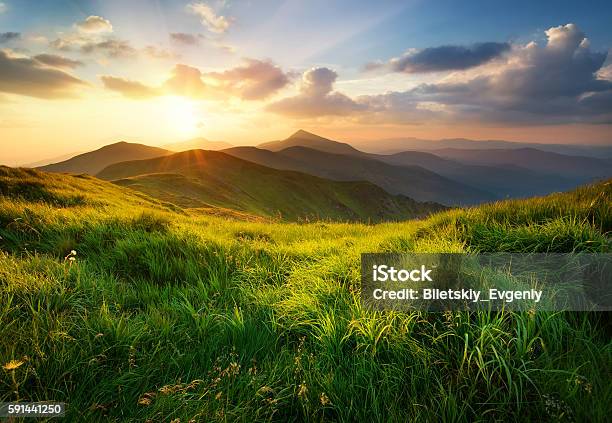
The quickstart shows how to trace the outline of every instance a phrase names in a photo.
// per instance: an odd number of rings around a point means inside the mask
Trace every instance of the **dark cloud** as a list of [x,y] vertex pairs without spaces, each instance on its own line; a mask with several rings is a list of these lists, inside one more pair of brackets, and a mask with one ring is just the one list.
[[301,92],[298,96],[280,101],[269,106],[272,111],[297,116],[309,116],[353,114],[361,120],[400,124],[412,124],[430,122],[470,122],[518,125],[572,123],[612,123],[612,80],[606,79],[607,69],[603,67],[607,54],[592,51],[584,33],[573,23],[546,30],[547,42],[542,45],[532,42],[525,45],[514,45],[504,54],[505,58],[477,72],[468,71],[437,83],[422,84],[412,89],[375,95],[367,95],[352,99],[339,93],[330,92],[336,76],[332,70],[322,68],[305,73]]
[[117,77],[109,76],[101,76],[100,78],[107,89],[120,93],[126,97],[134,99],[144,99],[154,97],[159,95],[159,90],[148,86],[139,82]]
[[612,82],[598,78],[597,74],[606,60],[606,53],[591,52],[588,40],[575,24],[550,28],[546,33],[548,39],[544,47],[533,43],[513,48],[510,60],[502,65],[494,73],[477,76],[466,81],[425,84],[401,94],[418,101],[435,103],[451,107],[459,117],[468,117],[485,121],[535,123],[578,122],[608,120],[612,111],[607,100],[612,89]]
[[67,58],[62,56],[51,54],[40,54],[33,57],[36,61],[41,63],[52,67],[69,69],[73,69],[84,65],[84,63],[80,61]]
[[185,33],[170,33],[170,40],[178,44],[187,45],[198,45],[200,41],[201,37],[197,35]]
[[511,47],[508,43],[485,42],[487,43],[478,43],[468,47],[460,46],[443,46],[423,49],[414,52],[410,52],[398,58],[391,59],[388,64],[390,70],[394,72],[417,73],[422,73],[446,71],[463,70],[482,65],[496,58],[509,51]]
[[21,34],[18,32],[3,32],[5,33],[0,33],[0,44],[5,43],[12,41],[17,40],[21,38]]
[[87,85],[85,82],[63,71],[45,66],[38,61],[31,58],[11,57],[7,52],[0,50],[0,92],[16,94],[47,99],[52,99],[66,97],[75,97],[75,89],[82,88]]
[[348,115],[360,111],[365,110],[365,107],[344,94],[333,91],[333,85],[337,78],[337,73],[329,68],[321,67],[308,70],[303,75],[299,94],[295,96],[282,99],[269,105],[267,109],[275,113],[300,118],[306,118],[336,115]]

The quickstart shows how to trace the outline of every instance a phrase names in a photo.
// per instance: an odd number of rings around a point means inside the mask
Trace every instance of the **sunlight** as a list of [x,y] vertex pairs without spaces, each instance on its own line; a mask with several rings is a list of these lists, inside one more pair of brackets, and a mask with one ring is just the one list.
[[197,134],[199,118],[197,114],[197,108],[194,101],[183,97],[175,96],[167,96],[162,99],[164,113],[166,121],[166,125],[170,131],[174,132],[179,138],[194,136]]

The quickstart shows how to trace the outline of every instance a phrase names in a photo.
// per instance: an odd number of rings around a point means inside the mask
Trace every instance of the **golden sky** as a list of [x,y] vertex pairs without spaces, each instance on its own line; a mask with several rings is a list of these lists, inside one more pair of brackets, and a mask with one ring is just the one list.
[[[612,138],[612,66],[606,54],[611,36],[600,21],[610,14],[608,8],[579,25],[568,21],[574,10],[564,10],[554,25],[539,22],[501,26],[498,32],[449,26],[433,35],[426,24],[444,15],[445,22],[466,21],[475,17],[451,12],[435,14],[420,2],[383,1],[376,7],[367,1],[353,9],[350,3],[278,1],[261,2],[187,1],[82,2],[78,1],[0,1],[0,164],[16,165],[88,150],[121,140],[159,145],[200,137],[244,146],[286,137],[299,128],[344,141],[410,137],[433,139],[445,138],[500,139],[535,142],[611,144]],[[501,12],[490,19],[502,21],[508,17]],[[412,33],[407,35],[404,22],[410,21]]]

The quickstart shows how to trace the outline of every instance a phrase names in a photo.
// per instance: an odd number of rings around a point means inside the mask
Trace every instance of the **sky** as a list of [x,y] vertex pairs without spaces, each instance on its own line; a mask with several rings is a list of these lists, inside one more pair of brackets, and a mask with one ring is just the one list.
[[93,149],[120,140],[162,145],[198,137],[240,145],[252,145],[286,137],[299,128],[342,141],[412,137],[435,139],[455,137],[553,143],[612,144],[612,3],[608,1],[483,1],[255,0],[129,0],[0,0],[0,164],[16,165]]

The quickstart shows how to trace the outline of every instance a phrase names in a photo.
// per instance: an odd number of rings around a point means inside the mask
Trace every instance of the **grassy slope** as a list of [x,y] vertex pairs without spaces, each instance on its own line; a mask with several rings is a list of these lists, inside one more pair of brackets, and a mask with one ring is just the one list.
[[235,209],[262,216],[281,217],[286,220],[324,219],[362,221],[398,220],[427,215],[444,207],[430,203],[419,203],[403,196],[393,196],[371,183],[362,181],[348,182],[332,181],[297,172],[276,170],[245,161],[220,152],[193,150],[162,158],[118,163],[102,171],[99,176],[106,179],[117,179],[118,184],[136,189],[158,198],[186,207],[198,207],[213,206]]
[[[24,361],[17,369],[0,372],[0,401],[20,399],[69,401],[69,417],[83,421],[167,421],[179,417],[181,421],[328,420],[406,421],[551,420],[604,421],[610,416],[612,388],[609,382],[612,355],[607,315],[583,313],[484,313],[408,314],[372,312],[362,308],[358,297],[360,251],[573,251],[610,251],[612,186],[609,182],[542,199],[499,203],[468,210],[452,210],[423,221],[374,225],[314,223],[304,225],[243,222],[208,216],[187,218],[181,211],[95,179],[17,171],[0,170],[0,362]],[[72,248],[78,253],[72,266],[64,258]]]
[[311,148],[300,146],[293,146],[277,152],[272,152],[250,147],[238,147],[226,150],[228,154],[266,166],[281,169],[289,169],[304,172],[326,178],[337,180],[367,180],[394,194],[402,194],[420,201],[433,201],[448,205],[473,204],[495,199],[494,195],[450,179],[419,166],[402,166],[386,163],[375,156],[370,157],[364,153],[360,155],[338,154],[330,153]]

